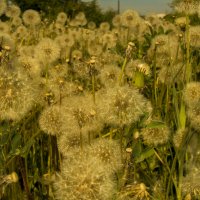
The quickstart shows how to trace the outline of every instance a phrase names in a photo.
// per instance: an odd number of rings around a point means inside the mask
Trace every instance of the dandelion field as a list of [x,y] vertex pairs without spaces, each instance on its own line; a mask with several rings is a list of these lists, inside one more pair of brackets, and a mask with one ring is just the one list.
[[[182,1],[174,8],[178,14],[171,19],[154,15],[141,17],[136,10],[128,10],[114,17],[111,24],[103,21],[98,27],[93,21],[88,21],[83,11],[78,13],[71,19],[66,13],[60,12],[53,21],[48,20],[35,10],[30,9],[23,12],[16,4],[8,6],[4,0],[0,0],[0,181],[0,199],[5,200],[141,200],[191,200],[200,199],[200,54],[200,40],[199,11],[200,5],[198,1]],[[194,13],[198,18],[198,23],[193,25],[191,17]]]

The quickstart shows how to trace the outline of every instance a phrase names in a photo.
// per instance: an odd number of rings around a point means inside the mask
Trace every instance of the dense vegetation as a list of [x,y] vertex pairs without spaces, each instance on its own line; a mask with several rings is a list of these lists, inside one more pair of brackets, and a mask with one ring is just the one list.
[[[136,10],[129,10],[117,15],[113,10],[104,14],[94,1],[88,5],[78,1],[48,1],[48,7],[45,1],[18,1],[20,8],[14,4],[7,5],[6,1],[0,0],[0,160],[0,200],[20,200],[24,199],[33,200],[141,200],[181,200],[200,199],[200,80],[200,46],[199,1],[186,0],[174,2],[174,12],[162,17],[156,15],[140,16]],[[73,10],[75,5],[80,6]]]

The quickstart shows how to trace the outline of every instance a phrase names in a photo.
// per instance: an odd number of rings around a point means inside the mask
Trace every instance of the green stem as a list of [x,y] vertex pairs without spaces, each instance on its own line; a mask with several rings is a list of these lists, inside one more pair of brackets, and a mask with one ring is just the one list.
[[119,78],[119,85],[123,85],[123,79],[124,75],[125,67],[127,63],[127,57],[125,57],[121,70],[121,72]]

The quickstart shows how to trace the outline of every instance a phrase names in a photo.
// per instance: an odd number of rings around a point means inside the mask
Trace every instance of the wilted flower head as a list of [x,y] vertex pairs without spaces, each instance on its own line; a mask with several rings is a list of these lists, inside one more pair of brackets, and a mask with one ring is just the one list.
[[129,200],[133,199],[140,200],[148,200],[150,199],[150,195],[148,191],[148,187],[143,183],[138,183],[134,184],[128,185],[123,188],[122,189],[119,193],[118,196],[118,200]]
[[23,20],[26,25],[34,26],[39,24],[41,20],[40,15],[37,11],[30,9],[28,10],[27,10],[24,12],[22,16]]
[[127,65],[126,68],[126,74],[130,76],[134,75],[133,74],[133,72],[138,71],[144,74],[144,75],[148,75],[147,76],[151,74],[151,70],[149,65],[142,60],[138,59],[134,60],[130,60]]
[[73,159],[69,163],[68,159],[64,160],[61,167],[62,170],[59,178],[56,178],[53,182],[53,192],[56,199],[61,200],[75,200],[79,199],[86,200],[108,200],[112,198],[115,191],[115,184],[107,173],[105,168],[103,164],[98,159],[91,157],[86,156],[85,154],[77,155],[75,154]]

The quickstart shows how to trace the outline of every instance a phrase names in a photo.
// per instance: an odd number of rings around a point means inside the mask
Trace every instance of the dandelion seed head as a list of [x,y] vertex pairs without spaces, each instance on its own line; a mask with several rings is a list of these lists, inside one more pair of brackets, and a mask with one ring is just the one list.
[[101,55],[101,54],[103,50],[102,45],[98,44],[96,44],[91,41],[88,47],[88,52],[90,55],[91,56],[97,56]]
[[183,128],[179,129],[178,129],[173,137],[173,142],[175,146],[175,147],[179,149],[183,143],[185,137],[187,132],[187,129]]
[[186,88],[184,90],[183,97],[184,95],[184,100],[189,107],[192,107],[198,104],[199,102],[200,104],[200,82],[189,82],[191,83],[187,83]]
[[55,38],[55,40],[59,45],[61,48],[70,47],[72,47],[74,45],[74,41],[75,42],[73,37],[71,36],[73,35],[63,34],[58,36]]
[[53,40],[49,38],[44,38],[41,40],[40,41],[37,46],[36,45],[37,51],[35,53],[35,57],[36,57],[41,61],[45,63],[47,63],[45,62],[51,63],[55,61],[59,58],[60,54],[60,48],[57,43]]
[[18,59],[18,64],[21,69],[26,73],[27,73],[27,75],[33,79],[35,77],[36,77],[40,76],[41,70],[40,64],[38,63],[37,59],[27,56],[20,56]]
[[67,14],[64,12],[59,12],[57,16],[56,21],[58,21],[62,23],[62,24],[66,24],[65,23],[68,19]]
[[[138,90],[132,87],[127,86],[121,87],[116,86],[118,87],[112,88],[110,88],[105,91],[102,92],[105,94],[99,93],[101,92],[97,93],[97,102],[102,109],[101,112],[102,119],[107,123],[115,124],[120,125],[120,123],[126,124],[130,124],[135,122],[139,120],[141,116],[151,113],[152,109],[152,107],[144,96],[140,94]],[[98,95],[100,95],[101,99],[98,98]],[[102,102],[102,107],[101,105]]]
[[109,31],[110,29],[110,24],[107,22],[102,22],[100,25],[99,30],[100,28],[100,31],[104,32],[104,33]]
[[52,135],[58,135],[60,134],[64,131],[63,126],[64,122],[65,124],[64,116],[63,116],[64,114],[61,107],[56,105],[51,105],[53,106],[46,107],[42,112],[39,119],[39,125],[41,129],[42,130],[46,133]]
[[194,173],[196,174],[190,173],[188,174],[184,177],[183,177],[181,186],[183,194],[185,195],[190,194],[193,198],[198,197],[200,196],[200,176],[199,172]]
[[182,81],[184,80],[185,72],[184,74],[185,70],[185,65],[182,63],[174,63],[174,65],[168,66],[164,66],[164,64],[160,70],[159,69],[158,76],[158,80],[164,84],[171,84],[177,82]]
[[0,0],[0,16],[4,14],[6,10],[7,6],[6,1],[4,0]]
[[9,33],[9,29],[10,29],[9,25],[5,22],[2,22],[0,19],[0,32],[3,33]]
[[39,24],[41,21],[40,15],[36,10],[28,9],[30,10],[26,10],[23,14],[22,16],[23,22],[27,25],[34,26]]
[[6,10],[5,15],[10,18],[18,17],[21,13],[21,9],[16,5],[12,4],[13,5],[8,6]]
[[190,120],[191,125],[194,129],[199,131],[200,129],[200,105],[199,103],[190,107],[189,108],[187,111],[187,114]]
[[140,133],[141,137],[142,136],[144,144],[148,145],[149,146],[156,146],[166,144],[168,142],[170,135],[170,131],[168,127],[166,126],[162,127],[156,128],[143,128]]
[[34,101],[36,97],[36,92],[34,91],[30,82],[25,75],[20,72],[15,70],[11,72],[2,68],[0,70],[0,91],[1,95],[0,100],[0,111],[1,109],[0,118],[3,119],[9,119],[18,121],[19,120],[29,111],[34,103]]
[[5,47],[9,47],[10,50],[13,51],[15,47],[15,43],[14,40],[10,34],[6,33],[0,33],[0,42],[2,47],[4,48]]
[[190,44],[191,46],[196,48],[200,48],[200,25],[196,25],[198,26],[190,26],[189,33],[190,31]]
[[93,30],[97,27],[96,26],[95,22],[91,21],[90,22],[89,21],[87,25],[88,29]]
[[21,18],[17,16],[18,17],[15,17],[13,18],[11,24],[12,22],[12,26],[18,27],[19,26],[22,24],[22,19]]
[[108,139],[97,139],[93,141],[93,142],[89,147],[87,151],[88,151],[88,154],[93,156],[96,157],[101,160],[102,163],[104,163],[108,171],[110,171],[110,173],[112,173],[118,170],[122,167],[120,150],[120,146],[118,142],[114,140]]
[[118,27],[121,26],[122,20],[121,15],[115,15],[112,20],[112,23],[114,27]]
[[199,1],[184,0],[180,2],[175,5],[175,7],[174,7],[177,12],[188,14],[194,14],[198,12],[199,5],[200,5]]
[[113,195],[115,191],[114,186],[115,188],[115,183],[107,174],[104,166],[98,159],[85,156],[86,155],[78,156],[76,154],[76,159],[74,159],[69,163],[67,159],[65,159],[62,166],[61,181],[56,179],[53,184],[53,188],[56,199],[69,200],[67,199],[75,200],[79,199],[86,200],[109,200]]
[[117,85],[119,76],[120,76],[120,72],[121,72],[120,68],[115,65],[111,64],[106,64],[108,65],[104,65],[104,67],[101,71],[100,75],[100,79],[101,79],[103,84],[107,87],[113,87]]
[[137,25],[140,21],[140,17],[138,13],[139,12],[137,12],[134,10],[128,10],[124,11],[121,15],[122,25],[126,27],[133,27]]

